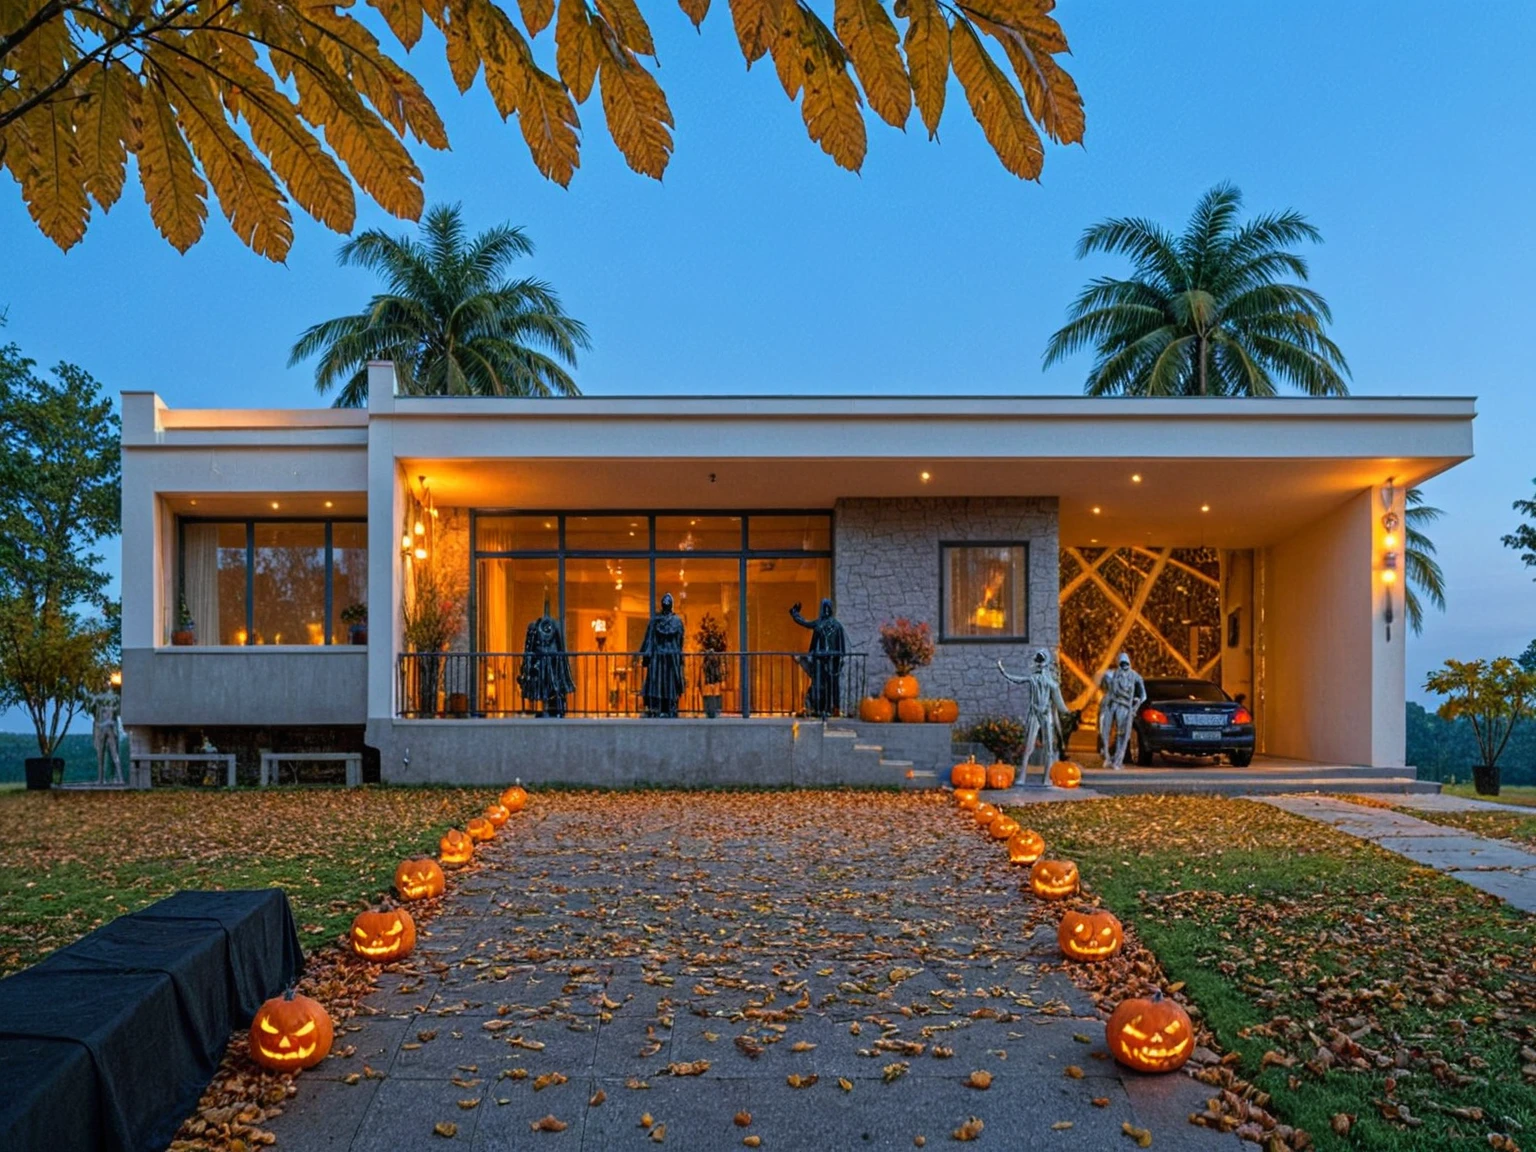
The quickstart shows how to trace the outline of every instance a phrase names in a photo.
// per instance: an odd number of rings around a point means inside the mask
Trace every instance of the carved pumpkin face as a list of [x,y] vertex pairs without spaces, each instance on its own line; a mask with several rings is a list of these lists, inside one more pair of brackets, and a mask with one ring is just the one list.
[[382,962],[403,958],[413,950],[417,938],[413,918],[403,909],[359,913],[354,919],[349,939],[354,952],[365,959]]
[[989,826],[992,821],[999,813],[997,808],[990,803],[980,802],[974,810],[974,816],[978,825],[984,829]]
[[1021,829],[1008,840],[1007,851],[1011,862],[1017,864],[1032,864],[1039,860],[1045,851],[1045,844],[1042,836],[1033,829]]
[[1194,1040],[1191,1021],[1183,1007],[1156,994],[1150,999],[1131,999],[1124,1001],[1115,1009],[1107,1024],[1106,1041],[1116,1061],[1134,1069],[1150,1072],[1167,1072],[1176,1070],[1184,1064],[1193,1050]]
[[428,857],[406,859],[397,866],[394,878],[394,887],[401,898],[409,900],[423,899],[443,894],[445,886],[445,877],[437,862]]
[[489,820],[483,817],[474,817],[467,822],[465,830],[471,839],[477,842],[489,841],[495,836],[496,830]]
[[1073,788],[1080,786],[1082,775],[1081,768],[1074,762],[1063,760],[1054,763],[1050,770],[1050,779],[1052,784],[1058,787]]
[[1123,928],[1117,917],[1105,910],[1082,909],[1068,909],[1064,914],[1058,930],[1058,942],[1060,950],[1065,957],[1078,961],[1089,962],[1107,959],[1119,951],[1123,942]]
[[464,832],[458,829],[449,829],[440,840],[440,853],[439,858],[442,864],[452,867],[461,866],[468,863],[473,857],[474,841]]
[[986,787],[990,789],[1007,789],[1013,786],[1016,775],[1015,769],[1009,764],[998,762],[986,767]]
[[498,802],[487,806],[482,815],[494,828],[499,830],[509,819],[510,813],[506,807]]
[[1077,865],[1069,860],[1040,859],[1032,866],[1030,874],[1030,886],[1035,895],[1045,899],[1059,899],[1069,897],[1077,892],[1079,879]]
[[963,811],[974,812],[980,803],[977,791],[970,789],[957,789],[955,795],[958,808]]
[[263,1003],[253,1019],[249,1032],[249,1050],[253,1061],[265,1067],[281,1071],[289,1071],[313,1067],[327,1056],[333,1043],[333,1025],[324,1007],[311,998],[290,991],[284,996],[275,997]]
[[981,765],[976,763],[973,757],[968,760],[954,765],[951,772],[951,785],[958,789],[978,790],[986,786],[986,769]]
[[1018,822],[1009,816],[1000,813],[987,828],[991,837],[998,840],[1008,840],[1020,830]]
[[503,792],[500,797],[500,803],[512,814],[522,811],[527,802],[527,794],[520,784],[515,784]]

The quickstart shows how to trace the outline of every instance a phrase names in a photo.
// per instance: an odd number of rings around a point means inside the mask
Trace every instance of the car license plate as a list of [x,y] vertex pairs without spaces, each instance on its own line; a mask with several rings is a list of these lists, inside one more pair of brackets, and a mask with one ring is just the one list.
[[1190,734],[1191,738],[1196,740],[1213,741],[1219,740],[1222,734],[1220,731],[1212,729],[1195,729]]
[[1183,718],[1186,725],[1192,727],[1220,727],[1225,725],[1227,717],[1221,713],[1185,713]]

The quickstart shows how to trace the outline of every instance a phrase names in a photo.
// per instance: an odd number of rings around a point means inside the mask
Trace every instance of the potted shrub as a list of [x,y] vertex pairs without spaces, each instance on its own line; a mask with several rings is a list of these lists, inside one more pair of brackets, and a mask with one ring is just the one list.
[[880,648],[893,665],[895,675],[885,683],[884,696],[893,701],[918,697],[919,683],[911,674],[916,668],[931,664],[935,649],[930,626],[925,622],[915,623],[904,617],[899,617],[880,626]]
[[1479,751],[1480,762],[1472,767],[1475,790],[1481,795],[1497,795],[1500,790],[1499,758],[1503,753],[1516,726],[1536,708],[1536,675],[1507,656],[1490,661],[1480,660],[1468,661],[1446,660],[1443,668],[1429,674],[1425,683],[1426,690],[1448,698],[1437,711],[1441,718],[1453,722],[1465,717],[1470,723]]
[[348,628],[349,642],[354,645],[366,645],[368,641],[367,620],[367,605],[362,602],[354,602],[342,610],[339,618]]
[[712,719],[719,716],[722,702],[722,686],[725,680],[726,664],[722,654],[727,651],[727,638],[721,625],[711,614],[705,614],[694,637],[696,645],[703,654],[700,680],[703,688],[703,704],[706,717]]
[[171,642],[173,646],[193,646],[197,644],[195,624],[188,609],[184,595],[180,595],[178,601],[175,627],[171,634]]
[[969,729],[968,738],[971,742],[980,744],[993,756],[995,761],[1011,765],[1019,763],[1022,758],[1025,734],[1023,722],[1015,718],[1004,716],[987,716],[980,719]]

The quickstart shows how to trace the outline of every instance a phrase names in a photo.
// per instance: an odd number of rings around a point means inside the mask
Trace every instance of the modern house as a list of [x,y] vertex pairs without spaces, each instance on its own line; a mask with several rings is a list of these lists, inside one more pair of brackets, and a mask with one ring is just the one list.
[[[880,622],[898,616],[931,624],[938,645],[931,665],[918,671],[924,695],[958,700],[961,723],[1023,707],[996,664],[1021,672],[1039,647],[1056,656],[1065,697],[1092,723],[1097,676],[1124,649],[1144,674],[1204,676],[1245,697],[1256,717],[1260,755],[1339,765],[1401,767],[1404,756],[1403,493],[1471,455],[1474,402],[1466,398],[1106,399],[1042,397],[591,397],[566,400],[398,396],[391,365],[373,366],[367,410],[175,410],[149,392],[123,396],[123,715],[135,752],[196,750],[205,740],[252,766],[259,751],[363,751],[385,781],[770,782],[878,779],[878,761],[855,755],[866,742],[924,764],[948,757],[947,725],[883,725],[877,740],[857,718],[858,695],[891,675],[877,645]],[[677,720],[644,718],[637,648],[663,595],[670,593],[687,630],[686,685]],[[832,599],[852,650],[840,673],[846,721],[802,719],[807,633],[789,611],[812,618],[824,597]],[[519,677],[527,625],[547,612],[562,628],[574,684],[563,719],[546,717]],[[726,644],[711,668],[698,634],[707,615]]]

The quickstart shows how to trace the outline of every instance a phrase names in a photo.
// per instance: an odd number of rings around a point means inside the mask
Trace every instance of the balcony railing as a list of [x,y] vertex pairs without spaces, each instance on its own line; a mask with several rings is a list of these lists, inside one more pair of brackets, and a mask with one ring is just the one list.
[[[512,718],[540,716],[545,702],[525,696],[522,687],[523,653],[401,653],[397,665],[396,712],[403,718]],[[720,715],[745,717],[806,715],[811,659],[804,652],[683,653],[684,690],[678,702],[678,716],[704,716],[716,695]],[[576,689],[567,696],[565,715],[588,717],[641,717],[647,714],[642,694],[646,671],[637,652],[570,652],[566,655]],[[836,671],[837,698],[828,715],[854,715],[866,688],[866,655],[856,652],[842,657]],[[713,683],[705,684],[706,669]]]

